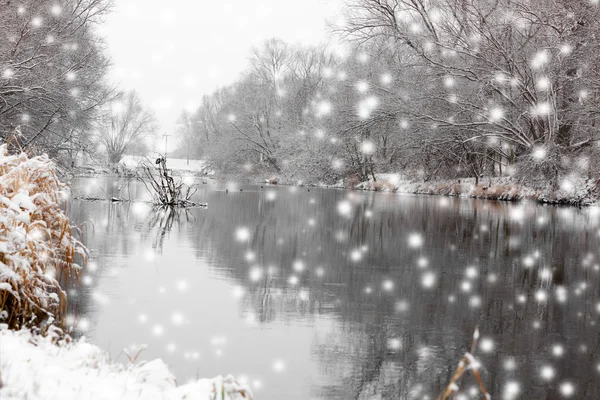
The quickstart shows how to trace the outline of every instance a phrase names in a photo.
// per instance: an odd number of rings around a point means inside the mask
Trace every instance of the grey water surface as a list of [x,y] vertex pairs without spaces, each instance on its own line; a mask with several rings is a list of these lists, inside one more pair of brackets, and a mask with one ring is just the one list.
[[[207,209],[195,208],[176,212],[156,209],[143,202],[110,203],[73,200],[67,212],[81,230],[82,238],[92,255],[79,286],[70,291],[79,332],[126,364],[125,348],[148,345],[139,355],[140,361],[162,357],[182,384],[189,379],[230,373],[249,384],[258,399],[434,399],[449,380],[463,353],[470,350],[472,336],[477,325],[482,335],[476,352],[484,382],[495,399],[600,398],[600,317],[599,214],[596,209],[559,208],[532,204],[296,187],[200,184],[195,200],[209,203]],[[118,195],[138,199],[147,199],[144,187],[134,181],[127,185],[115,178],[77,178],[73,190],[91,196]],[[465,398],[476,398],[476,381],[468,372],[460,383]]]

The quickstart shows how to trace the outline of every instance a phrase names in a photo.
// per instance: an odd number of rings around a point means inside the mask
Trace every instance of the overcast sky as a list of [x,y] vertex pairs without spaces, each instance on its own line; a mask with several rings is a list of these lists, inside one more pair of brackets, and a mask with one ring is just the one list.
[[316,44],[328,40],[326,20],[338,18],[341,0],[225,0],[116,0],[115,12],[109,16],[103,29],[114,66],[111,78],[125,89],[137,89],[146,104],[154,108],[163,131],[172,135],[177,118],[185,107],[190,109],[196,106],[204,94],[209,94],[219,87],[233,82],[247,64],[247,59],[252,48],[266,39],[276,37],[290,43]]

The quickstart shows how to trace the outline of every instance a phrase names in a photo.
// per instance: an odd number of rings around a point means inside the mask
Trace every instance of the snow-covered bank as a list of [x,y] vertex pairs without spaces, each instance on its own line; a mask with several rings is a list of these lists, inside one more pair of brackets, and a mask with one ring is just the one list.
[[34,336],[26,330],[18,331],[10,331],[3,324],[0,333],[0,369],[1,373],[0,398],[4,400],[31,399],[44,399],[79,400],[150,399],[243,400],[248,400],[252,398],[248,388],[237,383],[231,376],[208,379],[201,379],[193,383],[177,386],[175,377],[171,374],[163,361],[159,359],[148,362],[135,363],[125,366],[110,360],[109,356],[98,347],[82,340],[69,343],[63,340],[55,343],[57,338]]
[[508,177],[482,178],[476,186],[474,178],[432,181],[427,182],[402,179],[398,174],[376,174],[376,181],[370,180],[359,183],[352,188],[364,190],[387,191],[402,193],[452,196],[477,198],[495,200],[516,201],[524,199],[550,204],[559,204],[583,206],[597,203],[600,199],[600,188],[594,180],[575,177],[563,181],[558,189],[553,189],[548,185],[535,188],[518,183]]

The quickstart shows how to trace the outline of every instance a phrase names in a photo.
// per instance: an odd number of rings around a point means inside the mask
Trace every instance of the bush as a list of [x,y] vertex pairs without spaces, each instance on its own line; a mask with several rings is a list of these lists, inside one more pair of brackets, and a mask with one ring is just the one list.
[[11,329],[19,329],[23,327],[38,327],[43,334],[52,324],[64,330],[67,307],[66,293],[59,286],[59,280],[79,275],[80,267],[76,262],[77,257],[85,259],[86,251],[83,245],[72,236],[69,220],[59,206],[60,202],[67,194],[66,188],[58,179],[55,172],[55,166],[46,155],[30,158],[24,153],[9,156],[6,144],[0,148],[0,319]]

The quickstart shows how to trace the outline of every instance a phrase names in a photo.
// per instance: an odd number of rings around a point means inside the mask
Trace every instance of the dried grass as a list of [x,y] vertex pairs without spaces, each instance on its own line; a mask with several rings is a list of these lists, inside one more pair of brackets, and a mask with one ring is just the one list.
[[80,259],[84,261],[87,255],[85,248],[72,234],[72,229],[68,219],[59,206],[67,193],[66,186],[61,183],[56,175],[55,166],[46,155],[30,158],[24,153],[9,156],[7,145],[1,145],[0,153],[0,322],[7,324],[10,329],[19,329],[23,327],[36,328],[44,335],[51,325],[64,330],[67,310],[67,295],[60,287],[59,281],[78,277],[81,267],[75,262]]
[[441,400],[454,399],[458,393],[459,387],[458,382],[466,371],[471,370],[478,383],[480,391],[484,398],[485,399],[490,400],[491,398],[484,385],[479,372],[479,368],[480,364],[478,363],[473,355],[475,351],[479,337],[479,331],[477,327],[474,333],[470,352],[466,352],[461,359],[455,372],[452,377],[450,382],[441,394],[437,398],[437,400]]

